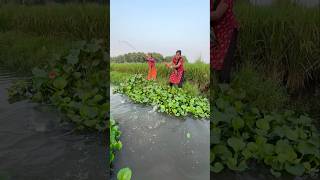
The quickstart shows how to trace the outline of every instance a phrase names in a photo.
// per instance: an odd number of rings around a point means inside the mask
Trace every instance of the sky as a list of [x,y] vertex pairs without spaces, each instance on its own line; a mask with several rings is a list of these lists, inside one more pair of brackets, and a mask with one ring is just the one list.
[[110,44],[110,52],[112,57],[130,52],[158,52],[165,56],[171,56],[175,54],[176,50],[180,49],[191,63],[200,57],[206,62],[209,63],[210,43],[210,0],[110,0],[111,7]]

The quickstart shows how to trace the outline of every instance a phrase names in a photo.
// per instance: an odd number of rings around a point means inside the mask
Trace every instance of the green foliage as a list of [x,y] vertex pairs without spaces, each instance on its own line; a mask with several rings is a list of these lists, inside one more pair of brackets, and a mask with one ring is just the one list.
[[108,37],[109,21],[108,22],[109,9],[104,5],[92,4],[84,3],[80,4],[74,3],[65,4],[35,5],[26,6],[22,5],[12,4],[0,6],[0,31],[18,31],[38,36],[51,37],[62,37],[75,40],[105,39],[107,43],[109,41]]
[[23,80],[19,80],[15,82],[14,82],[11,87],[8,88],[8,94],[10,103],[16,102],[17,101],[22,100],[27,98],[28,88],[28,82]]
[[[111,62],[116,63],[141,63],[146,62],[146,53],[142,52],[131,52],[133,53],[129,53],[122,55],[120,55],[115,57],[111,57]],[[156,53],[154,52],[152,53],[151,53],[154,59],[155,57],[156,61],[157,62],[161,62],[165,59],[164,58],[160,53]]]
[[[129,53],[122,55],[120,55],[115,57],[111,57],[111,62],[114,63],[141,63],[146,62],[145,56],[146,58],[146,53],[142,52],[131,52],[133,53]],[[159,53],[153,52],[151,53],[153,57],[154,58],[155,58],[157,63],[162,62],[171,62],[173,56],[169,56],[163,57],[164,56]],[[188,59],[184,56],[183,57],[186,63],[187,61],[188,63]]]
[[[185,82],[193,85],[200,91],[204,90],[205,87],[209,85],[210,79],[210,69],[209,64],[194,64],[186,63],[184,64],[185,74]],[[113,72],[113,71],[123,73],[134,75],[135,74],[145,74],[145,76],[147,76],[148,70],[148,65],[145,63],[111,63],[110,71]],[[157,80],[161,79],[166,81],[166,83],[168,83],[169,75],[170,77],[171,70],[167,68],[164,64],[160,63],[156,63],[157,75]]]
[[131,180],[132,174],[132,172],[130,168],[124,168],[120,170],[117,175],[117,180]]
[[274,79],[278,82],[284,81],[287,87],[292,90],[298,90],[302,88],[306,88],[308,84],[316,83],[320,78],[320,42],[320,18],[319,7],[307,8],[295,5],[291,5],[281,0],[278,3],[271,6],[255,6],[239,2],[235,3],[235,8],[236,16],[239,21],[241,26],[239,34],[237,57],[237,62],[248,62],[259,66],[258,72],[266,74],[269,77]]
[[[107,126],[106,121],[104,118],[109,109],[109,105],[107,102],[107,95],[106,93],[109,87],[107,78],[108,74],[106,70],[108,67],[108,57],[104,47],[101,45],[101,41],[92,41],[87,43],[82,41],[78,43],[78,48],[71,49],[68,55],[62,57],[58,60],[50,64],[40,68],[34,68],[32,72],[31,83],[28,87],[28,98],[29,98],[36,102],[49,103],[55,105],[62,112],[75,124],[77,129],[89,129],[101,131],[105,130]],[[10,99],[16,96],[14,89],[18,92],[20,92],[22,87],[14,85],[10,90]]]
[[110,133],[110,140],[109,159],[110,157],[109,165],[110,163],[111,165],[115,158],[115,153],[116,151],[120,151],[122,148],[122,144],[120,140],[121,132],[119,129],[118,125],[116,123],[113,119],[110,119],[110,127],[109,125]]
[[320,133],[307,115],[300,115],[293,111],[288,110],[281,112],[263,111],[245,102],[246,94],[242,91],[238,91],[222,84],[214,94],[214,99],[211,104],[212,117],[210,122],[211,136],[211,170],[215,173],[221,172],[224,168],[228,168],[234,171],[244,171],[248,169],[251,161],[256,161],[262,163],[271,168],[270,172],[275,176],[279,177],[285,171],[290,174],[298,176],[317,173],[320,166]]
[[288,102],[289,98],[285,88],[278,82],[269,78],[264,77],[264,75],[255,70],[254,66],[247,65],[243,65],[241,69],[235,74],[231,85],[233,89],[241,90],[245,90],[246,95],[244,101],[249,103],[254,106],[262,110],[267,110],[271,111],[277,109],[281,109],[285,107]]
[[15,71],[25,72],[29,73],[32,68],[36,66],[48,64],[48,63],[56,60],[56,55],[65,53],[72,47],[72,43],[64,39],[58,37],[54,38],[46,37],[39,37],[24,33],[11,31],[7,32],[0,33],[0,63],[4,66]]
[[[189,95],[196,96],[202,95],[206,97],[209,95],[209,92],[204,92],[206,91],[201,92],[199,88],[198,90],[198,86],[197,84],[193,84],[190,82],[185,82],[183,85],[182,89],[188,93]],[[111,71],[110,74],[110,79],[112,84],[117,85],[127,80],[128,78],[129,77],[133,75],[131,74],[114,71]],[[167,86],[168,84],[168,79],[166,78],[167,79],[159,77],[158,76],[157,81],[160,84],[158,85]]]
[[184,90],[179,88],[166,86],[162,86],[156,83],[157,82],[148,81],[141,76],[143,75],[134,75],[125,82],[120,84],[114,91],[118,93],[126,94],[132,100],[139,103],[150,104],[157,107],[160,112],[165,112],[177,116],[186,116],[189,114],[195,116],[195,117],[208,118],[210,112],[208,99],[201,97],[194,97],[187,94]]

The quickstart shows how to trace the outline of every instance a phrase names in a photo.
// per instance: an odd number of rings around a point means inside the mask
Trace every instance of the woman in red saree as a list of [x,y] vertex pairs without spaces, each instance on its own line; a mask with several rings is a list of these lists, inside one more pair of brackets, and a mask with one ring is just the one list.
[[214,36],[214,40],[211,40],[211,56],[210,54],[211,64],[212,68],[218,73],[219,81],[223,83],[230,83],[230,76],[232,64],[234,60],[234,56],[236,48],[236,43],[239,27],[239,25],[234,15],[233,10],[233,0],[211,0],[210,6],[211,22],[211,26],[213,29]]
[[150,53],[147,56],[146,60],[148,61],[148,65],[149,69],[148,72],[147,80],[152,80],[150,79],[156,80],[157,71],[156,70],[155,60]]
[[176,55],[172,58],[172,63],[168,66],[174,70],[172,71],[169,79],[170,85],[171,86],[176,85],[180,88],[182,87],[184,79],[184,61],[181,55],[181,50],[177,50],[179,51],[176,51]]

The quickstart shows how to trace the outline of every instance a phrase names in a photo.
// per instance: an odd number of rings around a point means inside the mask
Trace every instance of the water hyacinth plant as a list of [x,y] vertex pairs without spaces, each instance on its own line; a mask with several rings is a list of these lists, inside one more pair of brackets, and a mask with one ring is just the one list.
[[117,180],[131,180],[132,174],[132,172],[130,168],[124,168],[120,170],[117,175]]
[[208,118],[210,111],[209,106],[209,102],[207,98],[199,97],[194,97],[189,95],[183,90],[175,87],[163,86],[158,85],[157,83],[152,81],[148,81],[140,74],[136,74],[128,79],[126,82],[122,83],[113,91],[117,93],[121,93],[126,95],[135,102],[146,104],[149,104],[157,108],[158,108],[159,112],[165,112],[172,115],[177,116],[184,116],[191,115],[198,118]]
[[218,91],[214,95],[214,102],[211,107],[212,113],[210,126],[211,130],[211,171],[215,173],[221,172],[224,168],[228,168],[234,171],[244,171],[250,168],[251,162],[258,162],[265,165],[270,168],[270,172],[275,176],[279,177],[284,172],[297,176],[301,176],[305,174],[313,175],[319,172],[320,162],[320,132],[312,123],[312,119],[305,114],[298,114],[293,111],[289,110],[282,112],[274,112],[262,111],[244,101],[246,95],[244,91],[236,91],[226,86],[221,86]]
[[[108,72],[105,70],[109,67],[107,62],[108,56],[102,42],[96,40],[87,43],[82,41],[73,49],[70,50],[69,54],[60,58],[52,63],[43,67],[34,68],[32,72],[33,76],[27,81],[32,83],[24,83],[14,84],[9,90],[9,94],[10,98],[16,98],[17,95],[26,97],[35,102],[51,104],[55,105],[61,112],[67,116],[69,120],[75,124],[77,129],[81,130],[86,129],[101,131],[106,130],[107,124],[105,120],[105,116],[109,109],[109,105],[107,102],[107,91],[109,87],[107,77]],[[22,84],[26,85],[23,89],[21,86]]]
[[120,151],[122,148],[122,144],[120,140],[121,132],[119,129],[118,125],[116,123],[113,119],[110,119],[110,127],[109,125],[110,133],[110,147],[109,152],[110,156],[109,164],[111,165],[115,158],[115,153],[116,151]]

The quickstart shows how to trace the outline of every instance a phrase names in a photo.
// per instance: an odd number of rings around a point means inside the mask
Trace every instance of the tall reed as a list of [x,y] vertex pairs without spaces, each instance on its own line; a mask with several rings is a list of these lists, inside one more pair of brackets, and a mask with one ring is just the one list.
[[30,33],[41,36],[64,37],[70,39],[104,39],[109,42],[109,14],[108,9],[105,5],[93,4],[64,4],[36,5],[26,6],[14,4],[9,4],[7,5],[0,6],[0,31],[21,31],[26,33]]
[[288,3],[279,3],[269,6],[254,6],[247,3],[239,2],[235,6],[236,16],[240,23],[240,29],[238,45],[237,62],[243,64],[248,63],[257,65],[259,71],[280,82],[284,82],[289,89],[300,90],[307,87],[308,85],[313,84],[320,80],[320,11],[319,7],[312,8],[308,8]]

